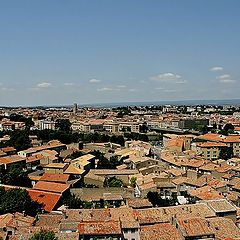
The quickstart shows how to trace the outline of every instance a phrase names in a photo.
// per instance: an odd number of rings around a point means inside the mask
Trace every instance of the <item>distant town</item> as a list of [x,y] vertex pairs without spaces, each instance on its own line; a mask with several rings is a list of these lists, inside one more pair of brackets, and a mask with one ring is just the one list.
[[0,240],[66,239],[73,240],[83,239],[90,240],[100,239],[123,240],[193,240],[197,239],[216,240],[240,240],[240,105],[229,104],[165,105],[98,107],[83,107],[75,103],[69,107],[0,107]]

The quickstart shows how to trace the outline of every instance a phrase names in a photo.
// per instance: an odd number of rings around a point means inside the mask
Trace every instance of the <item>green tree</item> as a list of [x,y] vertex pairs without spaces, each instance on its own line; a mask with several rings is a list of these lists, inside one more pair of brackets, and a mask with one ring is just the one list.
[[213,123],[212,127],[213,125],[213,129],[217,129],[217,124],[215,123]]
[[107,182],[108,187],[122,187],[123,185],[123,184],[122,180],[116,178],[116,177],[112,177],[108,179]]
[[69,209],[78,209],[83,207],[83,201],[81,201],[81,199],[75,195],[73,194],[74,195],[69,195],[69,196],[63,199],[63,204],[67,206],[68,206]]
[[122,135],[116,136],[117,135],[112,135],[110,138],[109,142],[110,140],[110,142],[120,144],[122,146],[124,146],[125,142],[124,137]]
[[25,212],[27,215],[34,216],[41,210],[42,205],[36,202],[32,201],[28,193],[25,189],[13,189],[5,191],[4,188],[0,187],[0,214],[10,213],[19,212]]
[[36,233],[28,240],[55,240],[57,239],[53,231],[43,230],[39,230],[41,231]]
[[56,122],[56,129],[61,131],[69,133],[71,130],[71,124],[69,120],[70,119],[57,119]]
[[205,125],[201,127],[201,131],[203,135],[204,134],[208,133],[209,129],[208,129],[207,125]]
[[231,123],[227,123],[227,125],[226,123],[223,129],[226,133],[233,133],[234,129],[234,127]]
[[130,186],[134,188],[136,187],[137,182],[137,178],[135,177],[131,177],[130,182]]
[[141,125],[140,126],[140,132],[143,133],[147,133],[148,129],[148,126],[146,122],[145,122]]
[[33,123],[32,118],[28,117],[30,118],[26,118],[25,123],[25,127],[26,129],[30,129],[30,127],[34,126],[34,121]]
[[1,169],[0,176],[0,182],[4,184],[18,186],[29,187],[31,186],[31,182],[29,178],[28,179],[28,174],[25,170],[24,172],[25,164],[13,164],[15,165],[11,165],[7,170],[3,169]]
[[124,163],[123,162],[122,160],[118,160],[118,157],[116,156],[111,156],[110,158],[110,162],[109,160],[111,167],[112,168],[116,169],[116,167]]
[[31,147],[31,142],[29,138],[29,132],[25,130],[16,130],[12,132],[11,132],[10,136],[10,140],[6,143],[10,146],[11,146],[15,147],[17,151],[19,151],[27,149],[27,148]]
[[175,195],[173,198],[173,196],[169,198],[165,198],[161,197],[159,193],[157,192],[150,192],[152,191],[148,192],[147,197],[149,201],[154,205],[152,206],[157,206],[161,207],[166,206],[172,206],[176,205],[177,199],[177,198]]
[[219,154],[219,158],[222,159],[227,160],[233,157],[233,147],[223,147],[222,149],[221,147]]
[[77,152],[73,152],[69,157],[71,159],[75,159],[84,155],[82,152],[78,151]]
[[97,168],[100,169],[111,169],[115,168],[113,166],[107,158],[102,155],[104,154],[100,155],[97,165]]
[[159,205],[159,194],[156,192],[151,192],[151,191],[147,193],[147,197],[150,202],[151,202],[154,207]]

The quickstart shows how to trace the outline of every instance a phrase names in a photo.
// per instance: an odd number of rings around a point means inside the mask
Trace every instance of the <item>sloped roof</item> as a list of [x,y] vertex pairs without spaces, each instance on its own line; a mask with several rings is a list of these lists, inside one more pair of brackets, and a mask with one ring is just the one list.
[[50,212],[54,209],[61,197],[61,194],[55,193],[53,193],[42,191],[31,189],[29,189],[28,192],[32,200],[37,202],[41,204],[43,204],[43,209],[48,212]]
[[60,194],[67,190],[70,187],[68,186],[70,185],[66,184],[51,182],[40,181],[35,184],[37,185],[34,185],[33,189],[38,190],[49,192],[57,193],[61,193]]
[[143,240],[150,240],[148,239],[155,240],[160,240],[158,239],[165,240],[178,240],[182,238],[180,234],[176,228],[172,225],[169,223],[160,223],[162,224],[146,225],[141,227],[140,235],[140,239]]
[[99,222],[95,221],[93,222],[84,222],[79,224],[78,226],[79,234],[82,235],[113,235],[111,234],[121,235],[121,230],[120,221],[107,221]]
[[42,177],[41,176],[40,181],[54,182],[65,183],[69,180],[70,175],[68,174],[60,174],[48,173],[44,173]]

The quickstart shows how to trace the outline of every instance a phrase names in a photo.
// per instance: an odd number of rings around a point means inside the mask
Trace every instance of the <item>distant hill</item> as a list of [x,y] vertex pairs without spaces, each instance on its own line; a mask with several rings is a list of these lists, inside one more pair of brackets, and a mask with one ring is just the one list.
[[[133,102],[125,102],[105,103],[101,103],[83,104],[79,104],[79,107],[94,107],[99,108],[103,107],[110,108],[114,107],[133,106],[141,106],[162,105],[211,105],[240,105],[240,99],[227,99],[221,100],[217,99],[219,100],[171,100],[153,101]],[[47,105],[49,106],[28,106],[31,108],[43,108],[41,109],[50,108],[59,108],[63,107],[64,108],[69,108],[73,106],[65,105],[66,106],[58,105],[51,105],[53,106]],[[9,106],[0,106],[0,108],[6,108]],[[20,107],[22,106],[14,106],[16,107],[12,107],[12,108]],[[9,108],[11,108],[11,107],[10,105]]]
[[104,103],[88,104],[80,105],[78,106],[97,107],[112,107],[131,106],[142,106],[161,105],[240,105],[240,99],[227,99],[225,100],[178,100],[174,101],[168,100],[160,101],[132,102],[126,102],[108,103]]

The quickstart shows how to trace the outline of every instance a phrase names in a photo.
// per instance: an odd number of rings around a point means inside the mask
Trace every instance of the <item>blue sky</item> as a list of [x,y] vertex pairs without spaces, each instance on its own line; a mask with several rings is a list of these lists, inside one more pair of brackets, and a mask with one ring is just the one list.
[[80,104],[89,103],[137,101],[177,100],[190,99],[220,99],[239,98],[240,80],[240,13],[240,0],[137,0],[70,0],[38,0],[14,0],[4,1],[0,0],[0,105],[52,105],[71,104],[75,102]]

